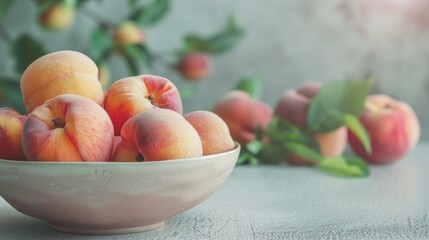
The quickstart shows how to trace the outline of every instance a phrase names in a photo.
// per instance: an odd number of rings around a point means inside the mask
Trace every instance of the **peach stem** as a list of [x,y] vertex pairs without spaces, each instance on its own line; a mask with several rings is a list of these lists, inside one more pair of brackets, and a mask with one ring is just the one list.
[[149,95],[145,97],[151,102],[152,105],[154,101],[154,99],[153,95]]
[[54,124],[54,128],[64,128],[65,124],[62,123],[60,118],[56,118],[52,120]]
[[137,162],[143,162],[144,160],[144,156],[143,158],[142,154],[138,153],[140,154],[135,155],[137,156],[135,157]]

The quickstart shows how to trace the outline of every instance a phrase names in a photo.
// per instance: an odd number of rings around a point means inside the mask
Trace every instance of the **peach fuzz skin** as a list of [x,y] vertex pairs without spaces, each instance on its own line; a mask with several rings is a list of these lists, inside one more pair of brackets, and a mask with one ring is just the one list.
[[182,104],[179,92],[173,83],[167,79],[162,77],[150,75],[141,75],[139,76],[129,77],[121,79],[112,84],[106,94],[104,107],[112,120],[115,131],[115,135],[120,135],[122,127],[127,120],[139,113],[154,108],[163,108],[172,110],[182,114],[183,110]]
[[[315,97],[321,86],[319,83],[308,83],[296,90],[289,90],[285,92],[278,102],[274,111],[274,115],[283,119],[300,128],[305,128],[306,124],[306,117],[311,100]],[[313,135],[314,139],[319,143],[322,155],[325,156],[339,156],[344,152],[347,141],[347,130],[345,127],[341,127],[333,131],[326,133]],[[295,156],[292,156],[287,159],[289,163],[293,164],[302,165],[312,164],[312,163],[304,159],[299,158]]]
[[26,117],[22,115],[13,108],[2,107],[4,108],[0,108],[0,159],[13,160],[25,160],[25,156],[22,149],[22,133],[24,124]]
[[201,141],[197,132],[181,115],[176,112],[166,109],[155,108],[138,114],[127,121],[123,127],[121,133],[121,141],[116,149],[113,157],[113,161],[122,162],[155,161],[177,159],[183,158],[198,157],[203,155],[203,149]]
[[272,118],[272,110],[270,106],[260,101],[252,99],[246,92],[240,90],[236,90],[228,93],[219,100],[213,108],[213,112],[215,113],[225,121],[229,128],[232,138],[243,145],[255,139],[255,132],[258,125],[265,129]]
[[45,101],[62,94],[74,94],[89,98],[102,106],[104,99],[104,93],[101,85],[98,79],[98,69],[95,63],[88,57],[81,53],[73,51],[59,51],[42,56],[29,65],[23,74],[21,80],[21,90],[26,108],[29,113],[36,107],[43,104]]
[[184,117],[195,129],[198,133],[202,143],[203,149],[203,155],[207,155],[219,153],[228,151],[234,149],[235,145],[233,140],[230,134],[228,127],[224,121],[220,117],[213,113],[208,111],[196,111],[185,114]]
[[111,157],[113,148],[113,126],[106,112],[98,105],[94,102],[86,98],[77,95],[69,94],[64,94],[51,99],[41,106],[37,107],[28,117],[24,125],[23,134],[23,147],[24,153],[27,159],[33,161],[75,162],[100,162],[109,161]]
[[191,54],[184,55],[180,60],[177,66],[178,71],[180,72],[182,76],[188,80],[195,81],[197,81],[207,77],[210,71],[211,67],[211,63],[209,58],[207,54],[201,53],[189,53]]
[[363,158],[367,161],[374,164],[383,164],[392,162],[400,159],[407,154],[410,150],[414,148],[417,143],[420,136],[420,125],[417,116],[409,105],[403,102],[397,101],[386,95],[379,94],[368,96],[366,100],[364,112],[360,115],[360,120],[366,129],[371,140],[372,150],[370,154],[366,153],[362,145],[353,133],[349,133],[349,141],[351,146],[355,153]]

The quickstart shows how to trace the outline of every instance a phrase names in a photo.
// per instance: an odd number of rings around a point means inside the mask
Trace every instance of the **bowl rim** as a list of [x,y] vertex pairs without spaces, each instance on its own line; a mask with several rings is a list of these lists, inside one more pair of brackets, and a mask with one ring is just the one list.
[[111,162],[113,161],[105,162],[60,162],[38,161],[14,160],[0,159],[0,164],[4,163],[18,165],[34,165],[32,164],[39,165],[74,165],[72,166],[81,165],[93,165],[91,166],[100,165],[112,166],[121,165],[125,165],[129,166],[138,165],[145,165],[166,164],[177,163],[194,161],[198,160],[199,161],[222,157],[230,155],[240,151],[241,150],[241,146],[238,142],[234,141],[234,149],[224,152],[197,157],[185,158],[165,160],[152,161],[142,162]]

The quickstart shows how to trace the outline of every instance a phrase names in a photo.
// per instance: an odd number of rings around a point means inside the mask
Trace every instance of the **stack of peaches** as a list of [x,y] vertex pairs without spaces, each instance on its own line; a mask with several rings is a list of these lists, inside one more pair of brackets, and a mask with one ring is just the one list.
[[124,78],[117,81],[104,93],[98,78],[98,70],[96,64],[84,54],[72,51],[60,51],[43,56],[28,66],[21,79],[21,89],[25,106],[29,114],[25,116],[10,108],[0,108],[0,159],[66,162],[105,162],[109,161],[128,162],[168,160],[203,156],[232,150],[235,146],[225,122],[215,114],[207,111],[196,111],[182,115],[182,102],[178,91],[172,82],[159,76],[145,75]]

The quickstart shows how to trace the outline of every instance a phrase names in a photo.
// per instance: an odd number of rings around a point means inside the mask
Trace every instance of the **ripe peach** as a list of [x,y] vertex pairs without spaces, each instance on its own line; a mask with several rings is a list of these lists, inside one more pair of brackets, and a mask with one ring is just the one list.
[[[318,83],[308,83],[296,90],[287,90],[280,99],[277,104],[274,111],[274,115],[283,119],[300,128],[305,129],[308,109],[312,99],[314,98],[322,86]],[[341,127],[333,131],[326,133],[313,135],[314,139],[319,143],[322,155],[327,156],[339,156],[344,152],[347,141],[347,130],[345,127]],[[295,164],[312,164],[308,161],[294,156],[287,159],[289,162]]]
[[360,115],[360,120],[362,124],[366,129],[369,135],[371,141],[372,151],[370,154],[366,153],[362,145],[353,133],[349,133],[349,139],[351,146],[355,153],[371,163],[380,164],[389,163],[393,161],[398,160],[404,156],[417,144],[420,134],[420,125],[417,117],[412,108],[406,103],[395,100],[388,96],[379,94],[368,96],[366,100],[364,112]]
[[190,53],[183,56],[182,57],[177,65],[178,70],[184,78],[193,81],[197,81],[207,77],[210,71],[211,65],[210,59],[209,58],[206,54],[202,53]]
[[117,45],[129,45],[143,43],[145,39],[144,34],[143,32],[135,22],[131,21],[128,20],[123,22],[114,30],[114,34],[113,37]]
[[98,74],[98,78],[101,84],[103,89],[108,89],[111,83],[111,72],[107,64],[102,64],[98,66],[99,71]]
[[62,94],[76,94],[93,100],[101,106],[104,100],[104,94],[100,83],[98,80],[98,70],[96,64],[89,58],[85,55],[81,53],[73,51],[59,51],[42,56],[29,65],[23,74],[21,80],[21,90],[23,95],[24,103],[28,112],[31,112],[35,107],[44,103],[45,101]]
[[109,161],[111,157],[113,145],[113,126],[106,112],[98,105],[94,102],[86,98],[72,94],[63,94],[47,101],[43,105],[36,107],[32,113],[30,113],[24,125],[23,134],[23,147],[24,153],[28,160],[43,161],[57,161],[61,162],[72,161]]
[[70,26],[74,19],[74,15],[75,11],[73,5],[66,1],[59,2],[61,3],[56,3],[47,9],[42,12],[39,17],[39,20],[43,27],[52,30],[61,30]]
[[184,117],[195,129],[197,131],[202,142],[203,150],[203,155],[208,155],[228,151],[234,149],[234,142],[229,132],[228,126],[226,124],[220,117],[213,113],[208,111],[196,111],[189,113],[185,114]]
[[287,90],[278,101],[273,114],[283,119],[300,128],[304,128],[306,124],[306,117],[307,113],[311,100],[317,93],[320,90],[321,86],[319,83],[307,83],[300,88],[296,90]]
[[14,109],[4,107],[0,109],[0,159],[17,160],[26,160],[22,149],[22,131],[24,123],[26,117],[22,115]]
[[113,161],[129,162],[144,161],[155,161],[194,157],[202,156],[203,152],[202,144],[197,132],[181,115],[176,112],[166,109],[155,108],[138,114],[127,121],[121,131],[121,141],[117,148],[113,157]]
[[139,76],[129,77],[121,79],[112,84],[106,94],[104,107],[112,120],[115,130],[115,135],[120,135],[122,126],[130,118],[139,113],[156,107],[168,109],[175,111],[182,114],[182,104],[179,92],[173,83],[167,79],[162,77],[150,75],[141,75]]
[[228,93],[219,100],[215,105],[213,111],[215,113],[225,121],[229,128],[232,138],[243,145],[255,139],[255,132],[258,125],[264,129],[265,129],[272,117],[272,110],[270,106],[260,101],[252,99],[246,92],[239,90],[235,90]]

